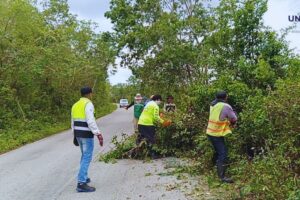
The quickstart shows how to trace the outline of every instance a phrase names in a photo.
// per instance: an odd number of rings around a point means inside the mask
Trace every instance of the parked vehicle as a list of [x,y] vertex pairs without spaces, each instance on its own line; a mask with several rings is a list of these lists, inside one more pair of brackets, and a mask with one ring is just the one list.
[[120,99],[119,106],[120,108],[128,106],[129,104],[127,99]]

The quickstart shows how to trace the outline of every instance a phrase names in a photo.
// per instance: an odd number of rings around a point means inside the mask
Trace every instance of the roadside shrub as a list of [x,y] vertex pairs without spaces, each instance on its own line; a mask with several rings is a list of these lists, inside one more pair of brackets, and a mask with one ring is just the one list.
[[258,157],[250,163],[243,160],[232,165],[230,171],[234,176],[237,181],[237,191],[239,194],[239,198],[246,199],[286,199],[293,196],[293,191],[296,191],[300,183],[298,178],[290,171],[286,171],[286,167],[290,164],[291,161],[286,159],[283,154],[280,153],[280,151],[269,152],[269,155],[263,158]]
[[[277,90],[270,92],[270,96],[255,96],[249,100],[245,109],[241,115],[241,123],[237,131],[241,136],[242,143],[246,144],[246,149],[250,140],[251,150],[255,150],[252,156],[259,155],[253,159],[250,163],[241,161],[234,164],[231,168],[231,173],[235,174],[240,183],[240,193],[242,198],[247,199],[297,199],[297,188],[299,188],[300,164],[300,133],[299,128],[300,120],[299,103],[300,95],[300,85],[297,81],[283,80],[278,80],[275,86]],[[245,145],[240,146],[245,148]]]
[[283,131],[284,134],[290,134],[292,137],[296,133],[300,133],[300,125],[299,127],[300,121],[300,84],[298,81],[282,80],[278,80],[276,84],[276,89],[268,99],[267,105],[268,115],[271,121],[274,126],[276,132],[279,133]]
[[256,96],[248,98],[247,104],[244,109],[242,113],[240,113],[240,117],[238,123],[238,127],[236,131],[237,132],[236,137],[238,137],[240,142],[238,144],[237,149],[241,150],[242,153],[247,153],[249,157],[253,157],[255,153],[256,154],[265,152],[269,148],[267,144],[272,137],[274,131],[271,123],[268,117],[268,113],[266,109],[266,103],[267,99],[261,94]]
[[[236,83],[226,87],[231,89],[229,97],[232,104],[237,105],[239,112],[238,126],[231,135],[226,136],[226,141],[229,148],[229,157],[231,162],[228,173],[232,175],[236,182],[234,186],[230,186],[226,185],[222,186],[228,190],[231,194],[231,199],[299,199],[300,155],[300,83],[294,80],[278,80],[275,85],[275,90],[271,91],[249,90],[243,87],[243,84]],[[198,172],[206,174],[209,178],[210,182],[214,180],[218,181],[216,174],[209,171],[214,169],[211,161],[213,149],[205,134],[204,129],[200,129],[199,134],[195,137],[196,149],[190,150],[192,157],[197,158],[198,166]],[[215,90],[213,88],[220,86],[212,85],[209,91],[200,90],[204,95],[199,95],[199,102],[205,100],[204,96]],[[205,114],[197,116],[199,118],[208,117],[205,110]],[[243,95],[240,97],[239,93],[248,92],[248,95]]]
[[101,155],[99,160],[105,162],[105,163],[112,162],[112,163],[116,162],[116,159],[121,159],[128,155],[124,155],[133,148],[135,147],[135,142],[136,138],[135,135],[131,136],[125,135],[127,134],[122,134],[121,138],[119,138],[116,136],[114,136],[111,142],[114,146],[113,150],[112,150],[107,153],[103,155]]
[[182,113],[178,112],[164,117],[171,120],[172,122],[171,126],[167,127],[158,127],[156,137],[157,142],[155,146],[155,150],[162,155],[167,156],[171,156],[182,154],[186,152],[195,147],[194,137],[196,136],[203,125],[196,117],[194,113]]

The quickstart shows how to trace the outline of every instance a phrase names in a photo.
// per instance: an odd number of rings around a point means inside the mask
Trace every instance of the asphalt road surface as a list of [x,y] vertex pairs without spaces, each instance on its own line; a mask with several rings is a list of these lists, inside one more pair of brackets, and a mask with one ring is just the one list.
[[73,199],[124,200],[132,200],[136,199],[151,200],[159,199],[182,200],[186,199],[183,193],[169,186],[172,184],[179,184],[174,177],[166,176],[160,177],[158,172],[163,172],[165,163],[164,159],[146,163],[142,161],[130,160],[121,160],[115,164],[108,164],[98,161],[98,155],[108,151],[112,148],[111,140],[114,135],[121,136],[122,133],[130,134],[134,131],[132,123],[133,115],[132,109],[127,111],[124,109],[118,109],[114,112],[100,119],[96,120],[104,136],[104,146],[100,148],[95,138],[94,159],[90,166],[89,176],[92,180],[91,185],[96,187],[96,192],[92,193],[77,193],[75,189],[76,187],[76,178],[79,166],[80,154],[80,150],[72,144],[72,136],[71,129],[25,146],[7,153],[0,155],[0,200],[52,200],[56,199],[63,200]]

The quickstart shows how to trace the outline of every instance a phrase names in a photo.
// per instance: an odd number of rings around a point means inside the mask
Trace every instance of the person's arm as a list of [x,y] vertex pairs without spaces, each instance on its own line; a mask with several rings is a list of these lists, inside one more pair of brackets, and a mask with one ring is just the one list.
[[71,115],[71,127],[73,133],[74,131],[74,122],[72,116],[72,112]]
[[163,107],[163,111],[166,112],[167,112],[166,107],[167,104],[165,103]]
[[223,109],[221,115],[221,120],[225,120],[226,117],[230,122],[232,126],[233,125],[236,124],[237,120],[237,116],[236,113],[235,113],[230,105],[226,104]]
[[124,108],[128,109],[134,105],[134,101],[132,101],[129,105]]
[[76,138],[74,131],[74,121],[72,115],[72,110],[71,112],[71,126],[73,138],[73,143],[75,146],[79,146],[79,144]]
[[93,134],[98,135],[100,134],[100,132],[96,123],[96,121],[94,115],[94,107],[92,103],[93,102],[90,102],[86,104],[85,112],[86,116],[87,123],[89,128],[90,128],[93,133]]
[[154,114],[153,118],[154,116],[154,121],[157,122],[163,123],[165,121],[160,117],[159,112],[159,108],[160,107],[156,106],[154,108]]

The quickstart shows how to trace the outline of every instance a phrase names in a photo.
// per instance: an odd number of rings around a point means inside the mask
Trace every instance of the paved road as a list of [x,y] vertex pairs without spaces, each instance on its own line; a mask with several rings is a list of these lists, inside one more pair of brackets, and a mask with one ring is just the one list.
[[[61,133],[36,142],[7,153],[0,156],[0,200],[45,200],[90,199],[109,200],[138,199],[185,199],[183,194],[178,191],[167,191],[160,186],[177,182],[169,176],[161,179],[158,175],[148,176],[149,175],[163,169],[163,161],[157,161],[150,163],[144,163],[140,161],[128,160],[123,160],[115,164],[106,164],[97,161],[97,154],[109,151],[111,147],[110,141],[114,135],[129,134],[133,132],[132,119],[133,114],[132,109],[128,111],[124,109],[117,109],[115,112],[102,118],[97,121],[104,137],[104,147],[99,147],[95,141],[94,160],[90,168],[90,176],[92,180],[91,184],[97,188],[96,193],[76,193],[75,189],[76,183],[76,177],[79,166],[80,153],[79,149],[72,144],[72,134],[70,130],[65,131]],[[144,173],[149,173],[146,177]]]

